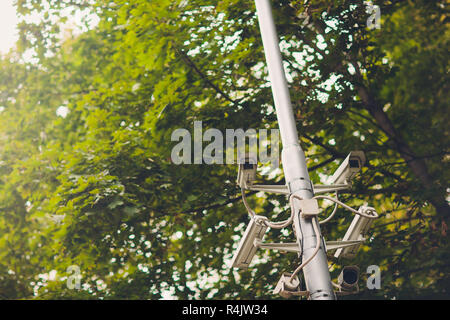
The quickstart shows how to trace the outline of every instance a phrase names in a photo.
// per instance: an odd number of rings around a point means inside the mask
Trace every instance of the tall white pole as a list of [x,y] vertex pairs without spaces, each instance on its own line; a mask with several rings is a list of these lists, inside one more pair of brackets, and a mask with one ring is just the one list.
[[[303,199],[311,199],[314,195],[306,164],[305,155],[300,146],[287,83],[282,62],[280,48],[269,0],[255,0],[257,12],[265,53],[276,111],[283,145],[282,160],[286,183],[290,193],[298,196]],[[305,261],[313,254],[317,241],[321,241],[321,247],[317,254],[303,269],[306,286],[312,300],[335,300],[335,295],[331,283],[324,243],[320,233],[316,235],[314,231],[312,218],[303,218],[299,215],[300,210],[298,200],[294,199],[294,208],[295,212],[294,225],[298,243],[300,247],[302,261]]]

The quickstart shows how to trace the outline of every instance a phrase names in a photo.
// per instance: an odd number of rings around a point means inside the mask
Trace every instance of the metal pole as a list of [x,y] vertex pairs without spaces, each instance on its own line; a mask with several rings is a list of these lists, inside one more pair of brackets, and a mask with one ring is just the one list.
[[[287,186],[291,194],[295,194],[303,199],[311,199],[314,195],[306,164],[305,155],[299,144],[298,136],[287,83],[285,76],[278,39],[269,0],[255,0],[257,12],[270,79],[283,147],[282,156],[283,169]],[[300,210],[298,200],[294,199],[294,206],[295,212],[294,227],[301,252],[302,261],[306,261],[312,254],[316,246],[316,241],[321,241],[321,247],[317,254],[303,269],[307,289],[310,293],[310,300],[335,300],[335,295],[331,283],[324,243],[319,231],[319,235],[315,234],[311,218],[305,219],[300,216]]]

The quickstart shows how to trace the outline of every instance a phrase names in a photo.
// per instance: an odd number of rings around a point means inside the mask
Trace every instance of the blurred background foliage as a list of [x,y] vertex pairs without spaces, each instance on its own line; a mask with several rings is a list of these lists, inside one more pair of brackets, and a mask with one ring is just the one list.
[[[237,165],[175,165],[171,163],[171,134],[176,127],[193,131],[193,121],[202,121],[204,130],[208,128],[278,128],[253,1],[147,0],[86,1],[78,0],[16,0],[18,15],[40,14],[41,22],[21,22],[17,48],[0,59],[0,268],[0,299],[157,299],[173,297],[181,299],[278,299],[271,293],[282,271],[292,271],[299,262],[295,255],[261,251],[248,271],[231,270],[228,264],[249,219],[235,184]],[[448,7],[446,1],[373,1],[381,10],[381,29],[369,29],[366,24],[369,14],[363,1],[334,0],[272,1],[302,146],[306,152],[312,180],[316,183],[332,173],[350,150],[364,150],[369,162],[356,179],[351,192],[341,194],[341,198],[356,207],[366,202],[375,207],[381,216],[370,231],[370,236],[353,261],[335,261],[329,256],[332,277],[335,281],[343,264],[357,264],[361,267],[360,293],[346,298],[380,299],[449,298],[448,183],[450,174],[449,155]],[[257,193],[248,198],[256,212],[278,221],[289,214],[285,196]],[[352,218],[349,213],[339,209],[335,218],[321,229],[327,240],[341,239]],[[61,31],[69,16],[84,11],[87,27],[89,17],[98,16],[99,23],[79,34]],[[370,265],[381,266],[381,290],[367,290],[365,269]],[[80,266],[82,289],[67,289],[68,266]],[[266,236],[268,242],[293,239],[291,230],[270,230]],[[269,183],[284,183],[281,169],[259,177]],[[25,52],[34,54],[31,60],[22,59]],[[65,117],[57,115],[56,110],[69,111]]]

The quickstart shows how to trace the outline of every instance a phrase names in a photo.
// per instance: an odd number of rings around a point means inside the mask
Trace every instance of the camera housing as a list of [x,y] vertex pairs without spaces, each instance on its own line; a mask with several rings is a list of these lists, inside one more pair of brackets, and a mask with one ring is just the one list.
[[363,151],[351,151],[349,154],[335,172],[328,182],[331,184],[349,184],[351,179],[359,172],[366,161],[365,155]]
[[297,296],[306,295],[306,292],[304,292],[300,291],[300,280],[297,275],[293,279],[291,283],[290,279],[292,275],[292,274],[288,272],[284,272],[281,277],[272,293],[274,294],[278,294],[282,297],[285,298],[289,298],[293,296]]
[[256,180],[257,165],[257,161],[252,157],[248,155],[247,155],[239,161],[238,174],[237,179],[237,183],[241,188],[245,189],[250,185]]
[[251,219],[244,234],[234,255],[231,263],[231,267],[239,268],[243,269],[247,269],[253,258],[258,248],[255,244],[255,240],[261,241],[268,227],[265,223],[265,221],[268,221],[267,217],[255,215]]
[[[364,240],[364,237],[367,233],[373,221],[374,220],[360,215],[355,215],[349,227],[342,240],[343,241],[360,240]],[[351,258],[355,257],[360,244],[355,244],[355,245],[343,248],[337,249],[334,256],[336,258]],[[376,212],[374,208],[365,206],[361,206],[358,211],[367,215],[377,216]]]

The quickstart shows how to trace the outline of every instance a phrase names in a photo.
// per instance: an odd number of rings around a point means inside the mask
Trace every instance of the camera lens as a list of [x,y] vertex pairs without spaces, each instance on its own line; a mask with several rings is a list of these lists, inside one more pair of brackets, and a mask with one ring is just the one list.
[[344,282],[350,285],[352,285],[356,283],[358,279],[358,274],[356,270],[352,269],[348,269],[344,271],[343,278]]
[[360,168],[360,164],[358,160],[350,160],[349,162],[350,168]]

